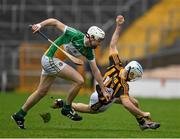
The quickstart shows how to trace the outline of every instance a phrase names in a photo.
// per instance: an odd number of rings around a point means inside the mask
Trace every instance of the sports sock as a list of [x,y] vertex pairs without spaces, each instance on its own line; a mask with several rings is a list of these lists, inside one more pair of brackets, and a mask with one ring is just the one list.
[[71,105],[64,104],[63,109],[68,111],[71,110]]
[[141,125],[143,125],[145,122],[144,118],[141,116],[137,116],[136,118],[137,122]]
[[22,108],[15,114],[18,116],[24,118],[26,116],[27,112],[25,112]]

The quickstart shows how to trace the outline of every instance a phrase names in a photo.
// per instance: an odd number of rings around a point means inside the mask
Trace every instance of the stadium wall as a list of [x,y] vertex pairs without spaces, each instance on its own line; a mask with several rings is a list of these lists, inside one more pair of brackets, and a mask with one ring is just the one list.
[[142,79],[144,80],[129,83],[130,93],[129,91],[130,95],[138,97],[142,97],[159,98],[180,98],[180,88],[179,83],[180,85],[180,80],[178,79]]

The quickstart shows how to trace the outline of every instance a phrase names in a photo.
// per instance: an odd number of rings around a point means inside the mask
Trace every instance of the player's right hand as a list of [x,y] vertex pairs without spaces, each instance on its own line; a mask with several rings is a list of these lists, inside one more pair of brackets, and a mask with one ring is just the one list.
[[41,26],[41,24],[34,24],[31,26],[32,28],[33,33],[35,33],[40,30]]
[[120,25],[124,23],[124,21],[125,21],[123,16],[122,15],[118,15],[116,19],[117,26],[118,25]]

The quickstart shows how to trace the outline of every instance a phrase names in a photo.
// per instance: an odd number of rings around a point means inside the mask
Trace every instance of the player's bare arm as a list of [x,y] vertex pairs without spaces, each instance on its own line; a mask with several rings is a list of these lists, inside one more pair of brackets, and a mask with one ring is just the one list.
[[95,79],[98,83],[100,85],[101,89],[102,92],[104,97],[105,97],[106,101],[109,101],[111,97],[109,93],[106,92],[106,89],[103,83],[103,79],[101,74],[98,68],[95,60],[93,60],[89,62],[91,69]]
[[43,21],[37,24],[33,24],[32,27],[33,33],[38,32],[36,31],[40,30],[41,27],[48,26],[54,26],[59,29],[59,30],[64,31],[66,25],[61,22],[58,20],[53,18],[49,18],[49,19]]
[[133,104],[128,97],[122,97],[120,98],[122,103],[124,107],[134,115],[136,116],[139,115],[146,118],[150,118],[151,116],[149,112],[144,112],[142,111]]
[[120,34],[121,28],[121,26],[124,22],[124,17],[122,15],[118,15],[120,16],[117,16],[116,21],[116,26],[115,30],[111,39],[110,46],[109,50],[110,48],[110,55],[114,54],[115,52],[117,54],[118,53],[117,49],[117,45]]

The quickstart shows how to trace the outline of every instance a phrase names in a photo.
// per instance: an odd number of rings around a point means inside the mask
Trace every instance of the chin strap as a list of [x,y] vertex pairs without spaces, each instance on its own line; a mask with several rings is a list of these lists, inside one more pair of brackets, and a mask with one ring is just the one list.
[[97,47],[98,46],[93,46],[91,41],[90,36],[88,33],[85,34],[86,36],[89,40],[89,41],[91,48],[96,49]]
[[130,74],[131,67],[129,67],[127,74],[127,76],[126,81],[130,81],[129,76],[129,72]]

